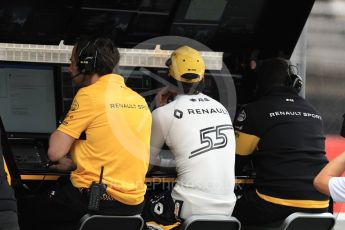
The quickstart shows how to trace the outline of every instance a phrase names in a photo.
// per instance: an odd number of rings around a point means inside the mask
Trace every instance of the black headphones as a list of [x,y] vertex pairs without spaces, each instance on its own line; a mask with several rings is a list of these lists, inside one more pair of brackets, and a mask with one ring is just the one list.
[[303,84],[302,78],[298,75],[298,70],[297,66],[293,65],[288,65],[288,83],[287,85],[292,88],[296,90],[297,94],[298,93],[301,91]]
[[98,53],[97,48],[95,45],[97,41],[96,39],[94,42],[89,41],[80,51],[77,58],[77,62],[76,64],[78,68],[78,71],[83,74],[87,74],[94,73],[96,68],[97,55]]

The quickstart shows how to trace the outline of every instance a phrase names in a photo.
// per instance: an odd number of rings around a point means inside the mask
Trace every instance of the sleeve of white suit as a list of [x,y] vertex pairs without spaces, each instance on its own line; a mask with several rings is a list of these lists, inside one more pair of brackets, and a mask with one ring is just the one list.
[[329,188],[330,194],[332,198],[335,202],[345,202],[345,177],[332,177],[329,181]]

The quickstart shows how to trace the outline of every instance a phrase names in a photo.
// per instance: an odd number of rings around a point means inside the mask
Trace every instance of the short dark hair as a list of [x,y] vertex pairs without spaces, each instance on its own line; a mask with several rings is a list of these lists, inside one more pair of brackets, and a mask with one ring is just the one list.
[[120,55],[118,49],[114,44],[111,39],[107,38],[99,38],[95,39],[82,39],[78,41],[75,46],[77,51],[75,52],[77,61],[78,63],[79,55],[82,51],[84,55],[95,56],[97,50],[97,56],[94,71],[91,73],[96,73],[101,76],[114,72],[114,70],[118,64],[120,59]]
[[278,86],[288,86],[289,82],[289,68],[290,62],[287,60],[283,58],[272,58],[270,59],[266,59],[259,62],[258,69],[258,76],[257,89],[259,94],[262,95],[266,93],[272,88]]

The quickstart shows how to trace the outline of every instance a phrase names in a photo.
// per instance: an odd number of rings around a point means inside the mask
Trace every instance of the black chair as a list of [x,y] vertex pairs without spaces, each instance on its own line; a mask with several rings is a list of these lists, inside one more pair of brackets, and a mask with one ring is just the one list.
[[144,222],[140,215],[128,216],[112,216],[98,215],[94,215],[86,214],[81,218],[80,223],[78,230],[114,230],[118,229],[125,230],[140,230],[143,228]]
[[179,229],[182,230],[239,230],[241,229],[241,225],[240,223],[235,217],[219,215],[194,215],[189,218],[185,221],[183,223]]
[[313,213],[307,213],[297,212],[288,216],[280,225],[276,227],[268,226],[259,226],[261,227],[251,226],[245,227],[242,229],[249,230],[306,230],[310,229],[315,230],[330,230],[334,227],[335,223],[335,217],[330,213],[321,213],[317,214]]

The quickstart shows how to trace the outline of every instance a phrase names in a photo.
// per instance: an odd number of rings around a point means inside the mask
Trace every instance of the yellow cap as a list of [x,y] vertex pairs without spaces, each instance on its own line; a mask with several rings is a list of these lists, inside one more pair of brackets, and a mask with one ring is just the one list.
[[171,55],[170,59],[166,63],[169,68],[169,75],[178,81],[188,83],[195,83],[199,82],[204,78],[205,66],[204,61],[198,51],[190,47],[186,46],[182,46],[174,51]]

